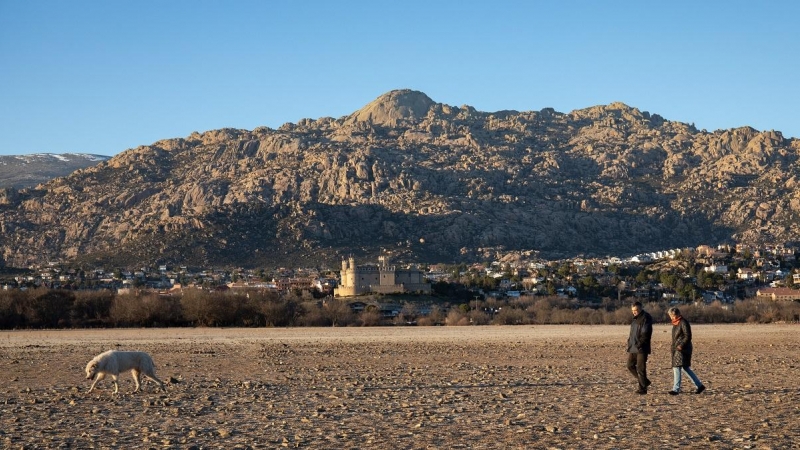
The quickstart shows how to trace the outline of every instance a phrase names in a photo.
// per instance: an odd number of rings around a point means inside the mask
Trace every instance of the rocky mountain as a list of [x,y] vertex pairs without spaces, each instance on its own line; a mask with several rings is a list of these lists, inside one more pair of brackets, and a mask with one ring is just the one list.
[[111,158],[103,155],[64,153],[60,154],[38,153],[37,154],[15,155],[0,155],[0,188],[12,187],[17,189],[32,187],[57,177],[65,176],[76,170],[92,166]]
[[273,129],[263,127],[252,130],[220,129],[162,141],[123,152],[112,159],[30,189],[0,191],[0,250],[7,265],[59,259],[98,264],[182,264],[249,267],[335,263],[345,254],[371,258],[383,250],[400,260],[437,261],[481,260],[505,252],[538,252],[544,257],[621,255],[724,241],[793,241],[800,237],[799,140],[784,138],[780,132],[742,128],[709,132],[616,102],[565,113],[552,110],[480,112],[469,106],[456,107],[435,102],[420,91],[390,91],[347,117],[302,120]]

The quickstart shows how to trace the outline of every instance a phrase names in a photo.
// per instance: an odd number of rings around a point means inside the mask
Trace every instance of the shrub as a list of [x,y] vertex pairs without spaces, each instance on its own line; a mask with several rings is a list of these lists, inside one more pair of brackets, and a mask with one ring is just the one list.
[[235,294],[220,294],[208,292],[197,289],[189,289],[184,291],[183,295],[180,300],[184,318],[196,326],[230,326],[236,324],[242,310],[242,306],[245,302],[246,296]]
[[163,297],[156,294],[136,292],[131,294],[117,295],[112,302],[109,313],[110,321],[118,326],[138,326],[145,327],[178,325],[182,324],[181,305],[180,300],[170,297]]
[[614,311],[613,315],[612,324],[629,324],[632,320],[632,315],[630,306],[622,306]]
[[76,291],[74,304],[71,314],[71,321],[74,326],[91,327],[106,325],[109,321],[110,312],[115,296],[113,292],[105,290],[103,291]]
[[311,301],[307,301],[300,304],[301,314],[298,323],[301,326],[330,326],[331,324],[328,319],[323,314],[321,302]]
[[504,307],[496,314],[492,323],[499,325],[510,325],[527,324],[531,322],[527,314],[521,309],[509,307]]
[[355,323],[355,318],[351,308],[348,304],[340,300],[334,300],[336,299],[325,302],[322,309],[324,317],[330,322],[331,326],[348,326]]
[[445,323],[446,317],[442,309],[438,306],[433,306],[430,313],[426,316],[419,318],[417,322],[419,326],[420,325],[430,326],[431,325],[442,325]]
[[467,315],[470,324],[477,325],[486,325],[491,322],[491,318],[488,314],[481,310],[472,310]]
[[583,307],[574,312],[574,318],[572,323],[581,324],[586,324],[595,325],[604,323],[605,312],[593,308]]
[[296,300],[291,298],[287,299],[281,299],[276,295],[264,294],[257,296],[254,300],[256,309],[261,316],[265,326],[274,327],[285,327],[295,325],[302,314],[302,310]]
[[41,290],[29,298],[27,303],[23,306],[23,314],[27,322],[29,327],[41,327],[54,328],[60,326],[69,326],[70,311],[72,309],[75,298],[74,294],[69,291],[53,290]]
[[445,320],[445,324],[449,326],[458,326],[469,325],[469,320],[465,312],[459,308],[452,308],[448,313]]
[[7,329],[23,327],[25,324],[25,318],[23,314],[23,308],[29,297],[27,291],[13,290],[15,291],[0,291],[0,328]]
[[372,309],[374,310],[365,310],[361,312],[358,316],[358,320],[361,326],[376,326],[380,325],[382,321],[382,317],[379,311]]
[[316,302],[305,302],[300,306],[303,312],[299,323],[305,326],[348,326],[356,323],[355,316],[348,304],[340,300],[333,299],[328,301],[323,304]]

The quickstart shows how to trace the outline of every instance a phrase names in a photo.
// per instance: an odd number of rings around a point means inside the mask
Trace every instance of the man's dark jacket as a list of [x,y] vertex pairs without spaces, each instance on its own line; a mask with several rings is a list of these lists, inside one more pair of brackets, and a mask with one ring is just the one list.
[[653,321],[651,315],[643,310],[633,320],[631,324],[627,352],[630,353],[636,353],[651,354],[651,338],[653,329],[652,327]]

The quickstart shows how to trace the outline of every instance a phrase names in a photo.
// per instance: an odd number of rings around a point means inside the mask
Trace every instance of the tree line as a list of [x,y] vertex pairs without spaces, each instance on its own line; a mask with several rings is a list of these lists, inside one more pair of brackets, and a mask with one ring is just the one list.
[[[397,314],[388,317],[376,306],[379,301],[386,302],[386,297],[361,297],[357,299],[369,306],[355,313],[347,301],[338,299],[315,299],[298,295],[283,295],[268,291],[255,291],[246,293],[187,290],[180,296],[166,296],[144,291],[122,294],[105,291],[81,291],[34,289],[0,292],[0,329],[50,328],[147,327],[259,327],[437,325],[596,324],[626,324],[630,322],[630,299],[619,302],[608,299],[599,304],[581,305],[573,299],[558,297],[523,297],[512,299],[475,299],[469,302],[423,304],[406,300]],[[800,302],[777,302],[748,299],[729,304],[714,303],[681,305],[681,311],[694,323],[763,323],[800,321]],[[644,306],[658,322],[666,322],[666,314],[669,304],[652,302]]]

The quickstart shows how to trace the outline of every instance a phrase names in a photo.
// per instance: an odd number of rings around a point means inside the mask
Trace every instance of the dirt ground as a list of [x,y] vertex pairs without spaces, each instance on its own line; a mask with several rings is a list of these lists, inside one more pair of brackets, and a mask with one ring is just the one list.
[[[131,329],[0,332],[0,448],[322,448],[326,449],[581,448],[625,449],[638,448],[800,448],[800,325],[779,325],[693,325],[695,349],[694,370],[709,389],[698,396],[685,376],[682,395],[670,396],[669,325],[656,325],[648,371],[653,384],[648,395],[635,395],[636,380],[625,370],[627,326],[524,326],[249,329]],[[84,378],[84,366],[94,355],[109,349],[142,350],[151,353],[167,391],[159,391],[153,383],[145,383],[142,392],[131,394],[134,384],[129,374],[120,375],[120,395],[112,395],[113,387],[107,380],[88,395],[89,381]]]

